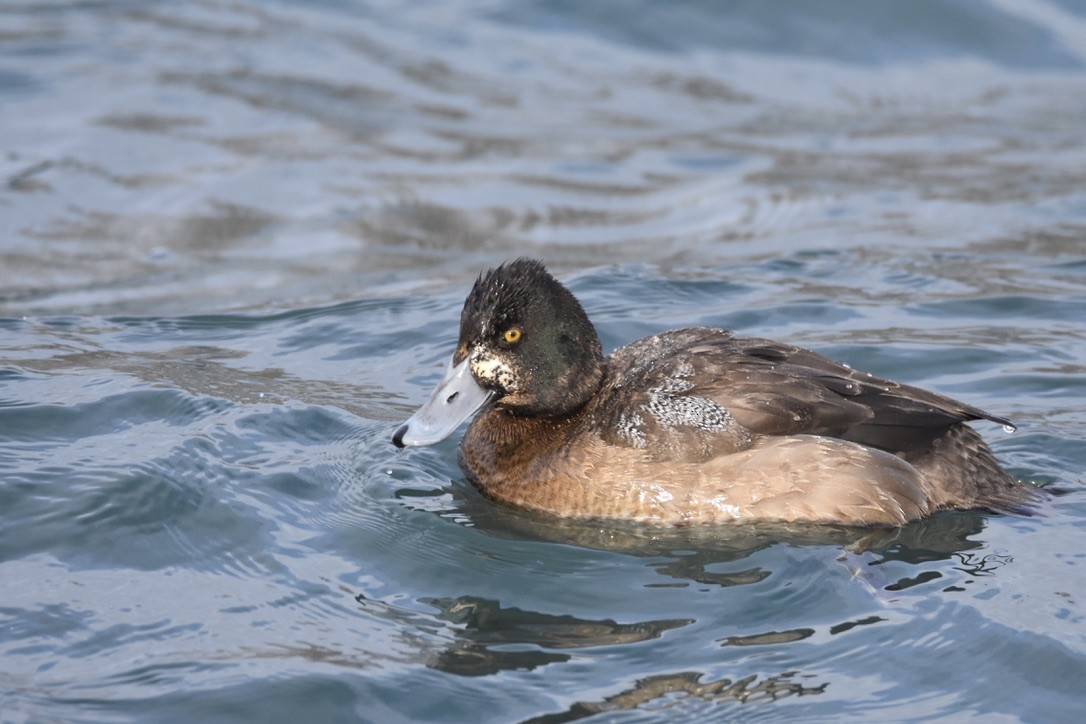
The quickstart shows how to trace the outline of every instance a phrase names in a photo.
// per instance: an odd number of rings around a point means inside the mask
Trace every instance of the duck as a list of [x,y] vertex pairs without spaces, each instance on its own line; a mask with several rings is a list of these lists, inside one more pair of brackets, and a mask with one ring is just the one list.
[[668,526],[744,523],[788,523],[896,527],[944,510],[963,509],[1029,515],[1040,499],[1039,489],[1010,477],[969,421],[989,421],[1014,429],[1009,420],[933,392],[861,372],[809,349],[707,326],[674,329],[625,344],[605,356],[597,333],[579,300],[536,259],[520,258],[479,274],[461,312],[458,343],[428,401],[391,435],[397,448],[437,444],[471,417],[458,449],[458,464],[480,493],[497,503],[564,518],[633,521]]

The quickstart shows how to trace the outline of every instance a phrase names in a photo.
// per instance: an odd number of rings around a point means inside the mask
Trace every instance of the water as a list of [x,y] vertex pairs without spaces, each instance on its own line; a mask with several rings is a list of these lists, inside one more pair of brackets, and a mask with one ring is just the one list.
[[[0,2],[0,721],[431,720],[703,720],[707,718],[1078,720],[1086,671],[1086,384],[1086,8],[1071,0],[1002,0],[781,8],[760,3],[378,2]],[[400,453],[389,434],[426,396],[453,346],[461,300],[479,270],[521,253],[543,257],[583,301],[608,348],[669,327],[709,323],[810,346],[864,370],[936,389],[1015,420],[1017,432],[980,428],[1011,472],[1057,493],[1033,519],[954,512],[892,532],[743,529],[674,531],[564,523],[500,508],[478,496],[455,468],[455,441]]]

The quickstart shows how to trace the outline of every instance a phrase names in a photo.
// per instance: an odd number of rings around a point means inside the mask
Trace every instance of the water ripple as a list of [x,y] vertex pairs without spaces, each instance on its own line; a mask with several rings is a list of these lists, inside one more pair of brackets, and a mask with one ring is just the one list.
[[[928,2],[923,13],[888,4],[861,14],[842,5],[782,15],[757,4],[635,3],[635,13],[565,0],[405,3],[383,1],[4,2],[0,187],[0,699],[4,720],[424,720],[565,721],[593,716],[634,720],[991,718],[1077,720],[1086,652],[1082,379],[1086,216],[1082,12],[1063,0]],[[1015,476],[1047,484],[1053,496],[1032,518],[953,512],[892,531],[733,526],[680,531],[559,520],[503,508],[480,496],[456,466],[456,437],[427,449],[396,451],[389,434],[425,398],[454,347],[462,298],[481,269],[523,253],[542,257],[581,299],[609,348],[666,328],[706,323],[809,346],[867,371],[922,385],[1014,418],[1018,433],[977,425]]]

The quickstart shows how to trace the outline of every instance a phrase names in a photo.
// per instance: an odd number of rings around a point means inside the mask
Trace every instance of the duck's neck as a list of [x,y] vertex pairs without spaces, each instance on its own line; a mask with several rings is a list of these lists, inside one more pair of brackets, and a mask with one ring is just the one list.
[[553,460],[553,455],[561,443],[569,438],[568,430],[578,423],[583,413],[583,408],[571,415],[556,417],[523,417],[492,406],[479,413],[468,428],[459,449],[459,464],[481,491],[491,497],[497,497],[493,491],[517,482],[527,483],[540,480],[545,471],[537,470],[540,460]]

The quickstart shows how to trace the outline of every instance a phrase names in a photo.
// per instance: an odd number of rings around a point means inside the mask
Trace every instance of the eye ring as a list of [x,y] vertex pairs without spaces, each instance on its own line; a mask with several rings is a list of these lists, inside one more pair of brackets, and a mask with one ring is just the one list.
[[503,333],[502,338],[503,342],[509,345],[517,343],[522,338],[522,330],[518,327],[514,326],[509,328]]

